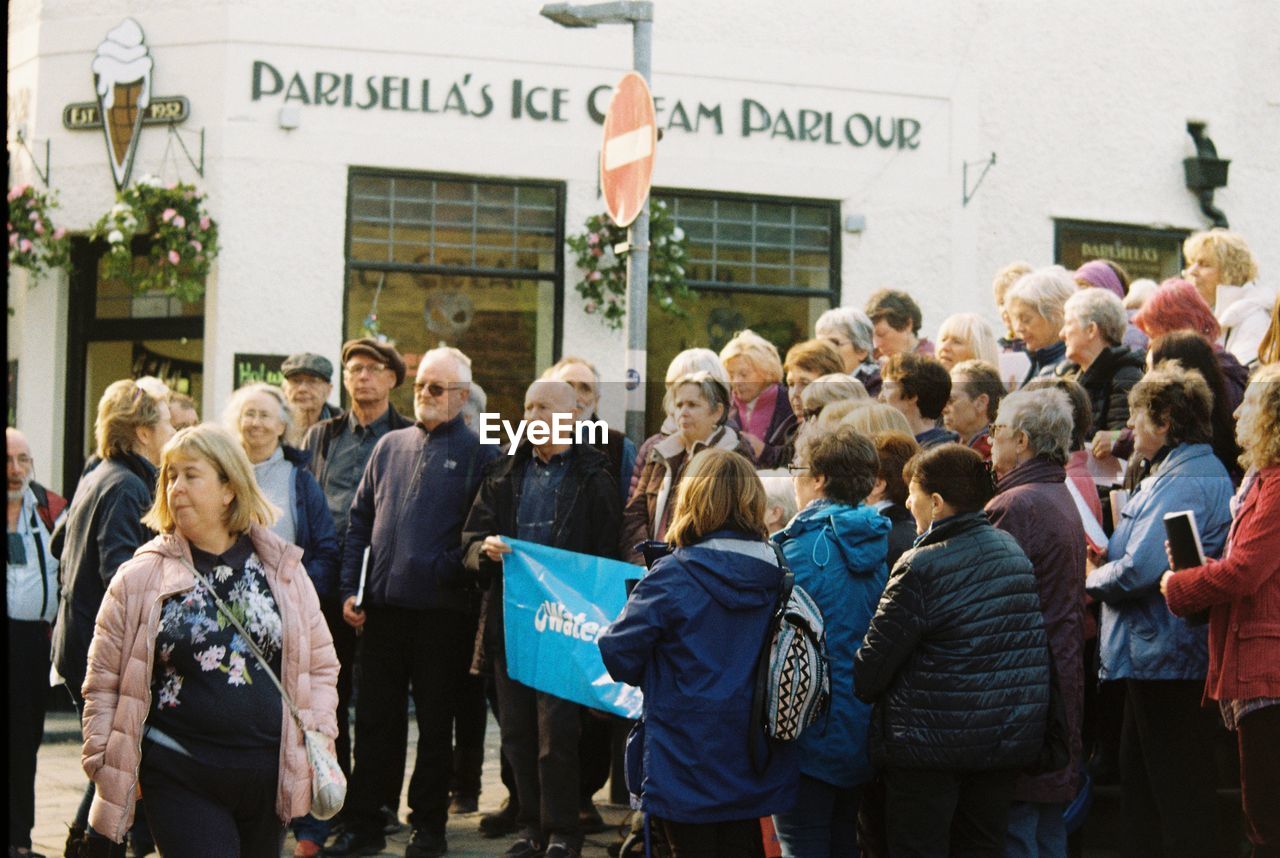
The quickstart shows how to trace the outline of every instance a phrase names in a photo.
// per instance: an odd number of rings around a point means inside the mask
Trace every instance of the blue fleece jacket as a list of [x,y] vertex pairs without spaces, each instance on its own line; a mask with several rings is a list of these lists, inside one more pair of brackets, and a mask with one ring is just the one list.
[[353,500],[343,556],[341,597],[344,601],[357,593],[364,548],[372,544],[363,605],[417,609],[434,608],[470,613],[475,579],[463,571],[461,531],[481,481],[484,466],[500,454],[496,446],[482,445],[460,416],[428,432],[421,423],[385,434],[375,446]]
[[854,657],[860,647],[888,579],[886,559],[891,522],[867,505],[852,506],[823,499],[812,502],[772,539],[780,545],[798,585],[815,600],[823,616],[831,677],[831,705],[828,712],[799,736],[800,770],[804,775],[838,787],[851,787],[869,781],[873,774],[867,745],[872,706],[855,698],[852,681]]

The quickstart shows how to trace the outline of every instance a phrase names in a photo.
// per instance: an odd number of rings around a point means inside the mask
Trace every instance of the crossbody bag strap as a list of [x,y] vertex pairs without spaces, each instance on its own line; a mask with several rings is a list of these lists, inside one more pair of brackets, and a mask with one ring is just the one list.
[[284,701],[301,730],[305,730],[300,714],[291,698],[285,690],[280,680],[257,644],[234,615],[204,575],[184,557],[179,558],[212,595],[218,609],[236,629],[244,639],[251,652],[255,656],[279,691]]

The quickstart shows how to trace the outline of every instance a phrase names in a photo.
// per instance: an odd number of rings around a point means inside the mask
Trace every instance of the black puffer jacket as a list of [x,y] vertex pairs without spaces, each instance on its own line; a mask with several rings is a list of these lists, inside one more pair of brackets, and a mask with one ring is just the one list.
[[1141,379],[1145,372],[1145,356],[1122,345],[1108,346],[1083,373],[1074,365],[1070,365],[1075,371],[1064,373],[1067,377],[1072,377],[1084,387],[1089,397],[1093,422],[1091,430],[1088,435],[1090,439],[1099,432],[1124,429],[1129,418],[1128,393]]
[[855,692],[860,699],[874,704],[870,740],[872,760],[877,766],[967,771],[1024,767],[1033,762],[1042,747],[1049,702],[1049,655],[1033,567],[1012,536],[991,527],[982,511],[957,515],[940,523],[900,560],[894,569],[855,662]]

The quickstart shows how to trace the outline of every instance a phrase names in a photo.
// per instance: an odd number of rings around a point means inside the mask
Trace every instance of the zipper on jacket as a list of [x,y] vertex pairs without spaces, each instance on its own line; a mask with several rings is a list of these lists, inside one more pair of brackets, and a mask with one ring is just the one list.
[[[123,827],[116,832],[121,843],[130,826],[129,809],[136,813],[137,793],[140,783],[140,771],[142,752],[142,746],[145,730],[140,730],[137,743],[137,761],[134,773],[134,779],[126,797],[126,812],[123,822]],[[151,678],[154,667],[155,642],[158,636],[159,622],[156,623],[154,635],[150,630],[151,626],[150,617],[148,617],[148,639],[146,679],[145,701],[143,721],[144,726],[149,715],[152,700],[151,689]],[[162,611],[163,602],[173,596],[195,589],[195,581],[193,576],[191,585],[180,589],[159,594],[153,603],[153,610]]]

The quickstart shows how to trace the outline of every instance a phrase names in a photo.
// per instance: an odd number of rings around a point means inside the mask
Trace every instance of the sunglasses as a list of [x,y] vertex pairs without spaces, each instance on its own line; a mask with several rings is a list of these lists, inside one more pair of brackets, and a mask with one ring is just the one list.
[[425,390],[432,398],[437,398],[449,391],[457,389],[461,389],[461,385],[443,385],[436,383],[430,383],[414,382],[413,387],[415,394],[420,394]]

